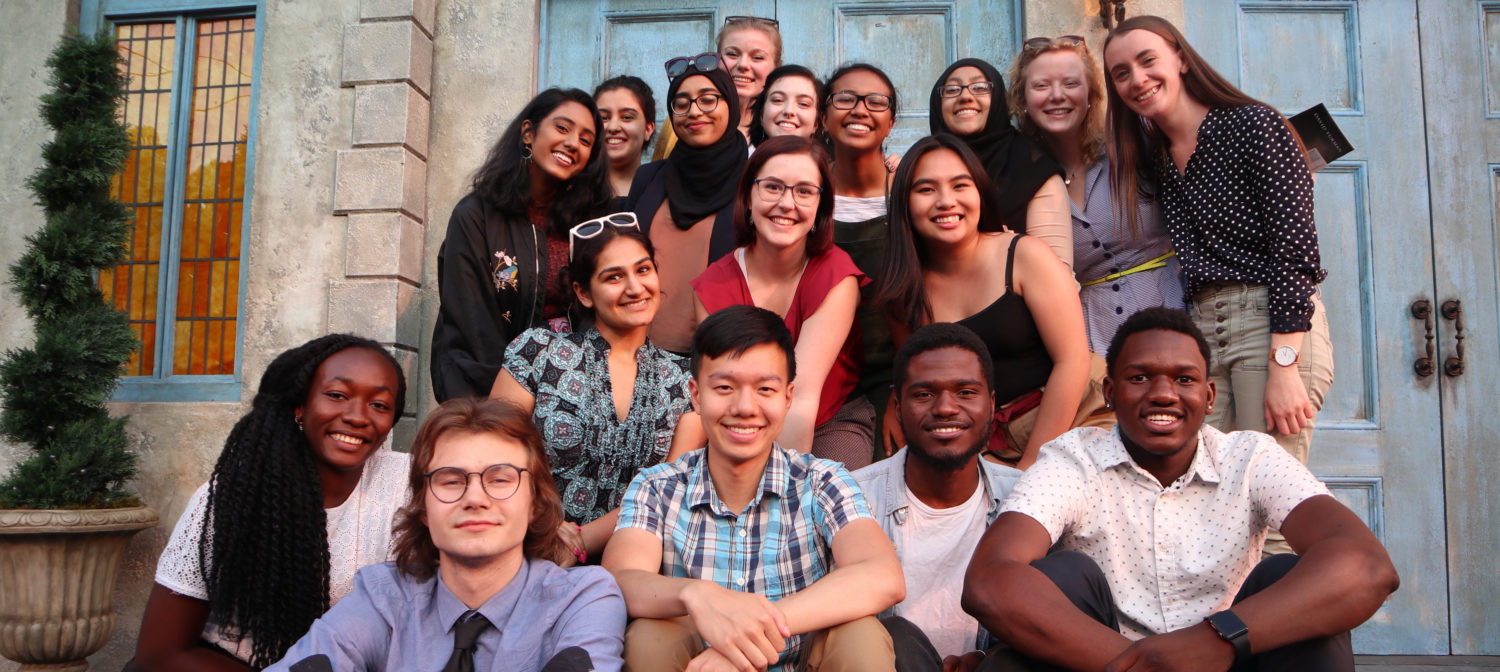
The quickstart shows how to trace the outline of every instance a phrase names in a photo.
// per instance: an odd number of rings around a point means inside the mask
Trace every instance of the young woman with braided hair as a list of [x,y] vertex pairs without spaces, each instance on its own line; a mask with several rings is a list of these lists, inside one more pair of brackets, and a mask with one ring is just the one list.
[[396,360],[378,343],[349,334],[323,336],[279,355],[267,368],[249,412],[232,428],[210,480],[193,495],[160,558],[154,585],[143,619],[136,659],[138,670],[255,670],[278,660],[328,608],[351,590],[355,569],[389,558],[392,519],[407,497],[403,485],[410,456],[379,448],[405,407],[406,381]]

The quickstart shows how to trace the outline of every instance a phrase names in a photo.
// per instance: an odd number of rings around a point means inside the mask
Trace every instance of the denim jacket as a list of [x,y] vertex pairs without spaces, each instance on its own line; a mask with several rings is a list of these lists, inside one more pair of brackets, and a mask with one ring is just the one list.
[[[897,534],[897,527],[904,524],[909,514],[908,490],[904,486],[904,474],[909,448],[904,447],[891,457],[855,471],[853,476],[863,492],[871,512],[894,545],[899,560],[903,558],[901,535]],[[1001,505],[1022,474],[1020,470],[979,458],[980,470],[980,483],[987,495],[986,525],[992,524],[1001,511]],[[989,633],[981,626],[974,645],[974,649],[987,650],[991,644]],[[881,617],[890,615],[892,611],[888,610]]]

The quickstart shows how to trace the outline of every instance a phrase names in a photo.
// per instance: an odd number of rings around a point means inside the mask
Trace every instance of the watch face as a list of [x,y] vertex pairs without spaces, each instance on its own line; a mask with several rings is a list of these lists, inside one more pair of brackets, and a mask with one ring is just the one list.
[[1290,366],[1296,362],[1298,354],[1296,350],[1290,346],[1281,346],[1274,351],[1274,359],[1277,364],[1281,366]]

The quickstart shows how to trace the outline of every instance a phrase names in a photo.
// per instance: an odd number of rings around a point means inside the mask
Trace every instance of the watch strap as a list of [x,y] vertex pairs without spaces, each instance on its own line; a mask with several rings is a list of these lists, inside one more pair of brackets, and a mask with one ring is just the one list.
[[1230,643],[1235,649],[1234,665],[1237,666],[1247,660],[1250,656],[1250,644],[1248,634],[1248,627],[1231,611],[1225,610],[1214,614],[1206,620],[1220,638]]

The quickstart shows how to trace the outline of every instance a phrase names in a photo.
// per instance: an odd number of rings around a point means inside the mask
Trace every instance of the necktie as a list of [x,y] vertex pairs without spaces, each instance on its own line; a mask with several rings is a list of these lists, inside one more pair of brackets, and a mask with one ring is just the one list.
[[482,615],[472,609],[461,616],[454,628],[454,650],[442,672],[475,672],[473,657],[477,640],[481,632],[490,627],[491,623]]

